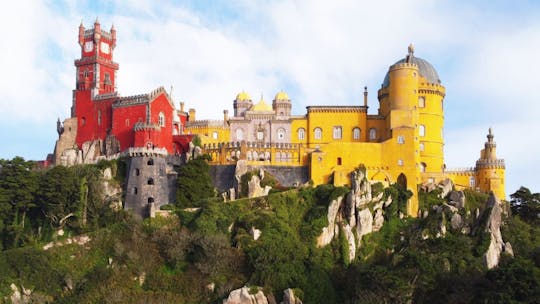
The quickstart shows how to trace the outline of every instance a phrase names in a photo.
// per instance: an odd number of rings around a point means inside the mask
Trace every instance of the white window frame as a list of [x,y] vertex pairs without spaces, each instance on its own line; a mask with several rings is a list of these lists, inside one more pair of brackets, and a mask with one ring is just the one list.
[[418,99],[418,107],[420,108],[424,108],[426,107],[426,103],[425,103],[426,101],[424,96],[419,96]]
[[419,125],[419,130],[418,132],[420,137],[425,137],[426,135],[426,129],[425,125]]
[[354,128],[353,129],[353,140],[360,140],[361,136],[361,129],[357,127],[356,127]]
[[315,140],[319,140],[322,139],[322,129],[320,127],[316,127],[314,130],[314,138]]
[[304,140],[305,138],[305,129],[303,128],[299,128],[297,132],[298,140]]
[[235,134],[236,140],[239,141],[243,140],[244,134],[242,133],[244,133],[243,129],[239,128],[237,130],[236,128]]
[[161,112],[159,113],[158,122],[160,127],[165,127],[165,116],[163,112]]
[[375,128],[371,128],[369,131],[369,136],[370,140],[375,140],[377,137],[377,130]]
[[333,139],[341,139],[342,137],[342,127],[340,126],[334,126],[333,129]]
[[280,140],[284,140],[285,138],[285,129],[281,128],[280,127],[277,131],[277,139]]
[[405,142],[404,136],[403,135],[399,135],[397,138],[397,143],[400,144],[404,144]]

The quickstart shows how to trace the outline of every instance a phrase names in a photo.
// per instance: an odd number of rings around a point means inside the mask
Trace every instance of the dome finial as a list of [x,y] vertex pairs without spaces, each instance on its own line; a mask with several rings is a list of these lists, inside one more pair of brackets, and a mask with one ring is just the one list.
[[413,43],[410,43],[408,47],[408,52],[409,56],[412,56],[414,53],[414,47]]

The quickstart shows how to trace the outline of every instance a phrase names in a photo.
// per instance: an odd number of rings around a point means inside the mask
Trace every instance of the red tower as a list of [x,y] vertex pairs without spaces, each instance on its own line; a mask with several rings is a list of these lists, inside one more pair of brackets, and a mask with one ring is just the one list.
[[109,32],[103,31],[97,18],[94,24],[94,28],[86,30],[82,24],[79,27],[78,41],[81,48],[81,58],[75,60],[76,72],[76,88],[74,91],[74,97],[72,109],[72,117],[77,117],[78,132],[77,133],[76,143],[80,149],[82,145],[85,142],[97,139],[104,139],[111,128],[112,104],[116,96],[116,88],[115,81],[118,68],[118,64],[113,61],[113,52],[116,45],[116,31],[113,25]]

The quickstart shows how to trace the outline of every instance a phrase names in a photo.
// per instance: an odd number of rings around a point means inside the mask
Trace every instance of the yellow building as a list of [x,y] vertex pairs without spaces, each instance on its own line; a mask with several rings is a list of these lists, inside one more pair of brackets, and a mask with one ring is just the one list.
[[445,172],[443,131],[444,123],[444,104],[445,90],[434,67],[427,61],[414,56],[414,48],[410,44],[407,56],[391,65],[378,92],[379,109],[376,115],[368,115],[368,93],[365,87],[363,106],[307,106],[307,114],[299,116],[291,115],[291,101],[285,92],[277,93],[271,106],[262,99],[255,105],[246,92],[239,93],[234,101],[234,116],[229,118],[226,113],[223,121],[215,122],[190,120],[186,125],[186,131],[201,135],[205,151],[211,155],[213,164],[231,164],[242,158],[252,165],[269,166],[304,166],[308,168],[309,179],[316,185],[332,182],[336,185],[350,184],[349,174],[360,165],[365,166],[370,180],[386,183],[399,183],[414,193],[407,207],[409,215],[416,216],[418,212],[417,188],[420,184],[437,183],[448,177],[454,180],[458,188],[472,187],[484,191],[493,191],[498,196],[504,198],[504,161],[496,158],[495,145],[491,131],[480,159],[474,169]]

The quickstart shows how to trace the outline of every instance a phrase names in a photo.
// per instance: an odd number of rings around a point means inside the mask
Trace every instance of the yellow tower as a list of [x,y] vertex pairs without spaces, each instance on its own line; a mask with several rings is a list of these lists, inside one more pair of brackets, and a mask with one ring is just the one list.
[[497,159],[496,152],[496,144],[493,140],[494,136],[490,127],[484,149],[481,150],[480,158],[476,163],[476,182],[477,186],[481,191],[486,192],[492,191],[499,199],[506,199],[505,192],[504,182],[505,174],[505,164],[503,159]]

